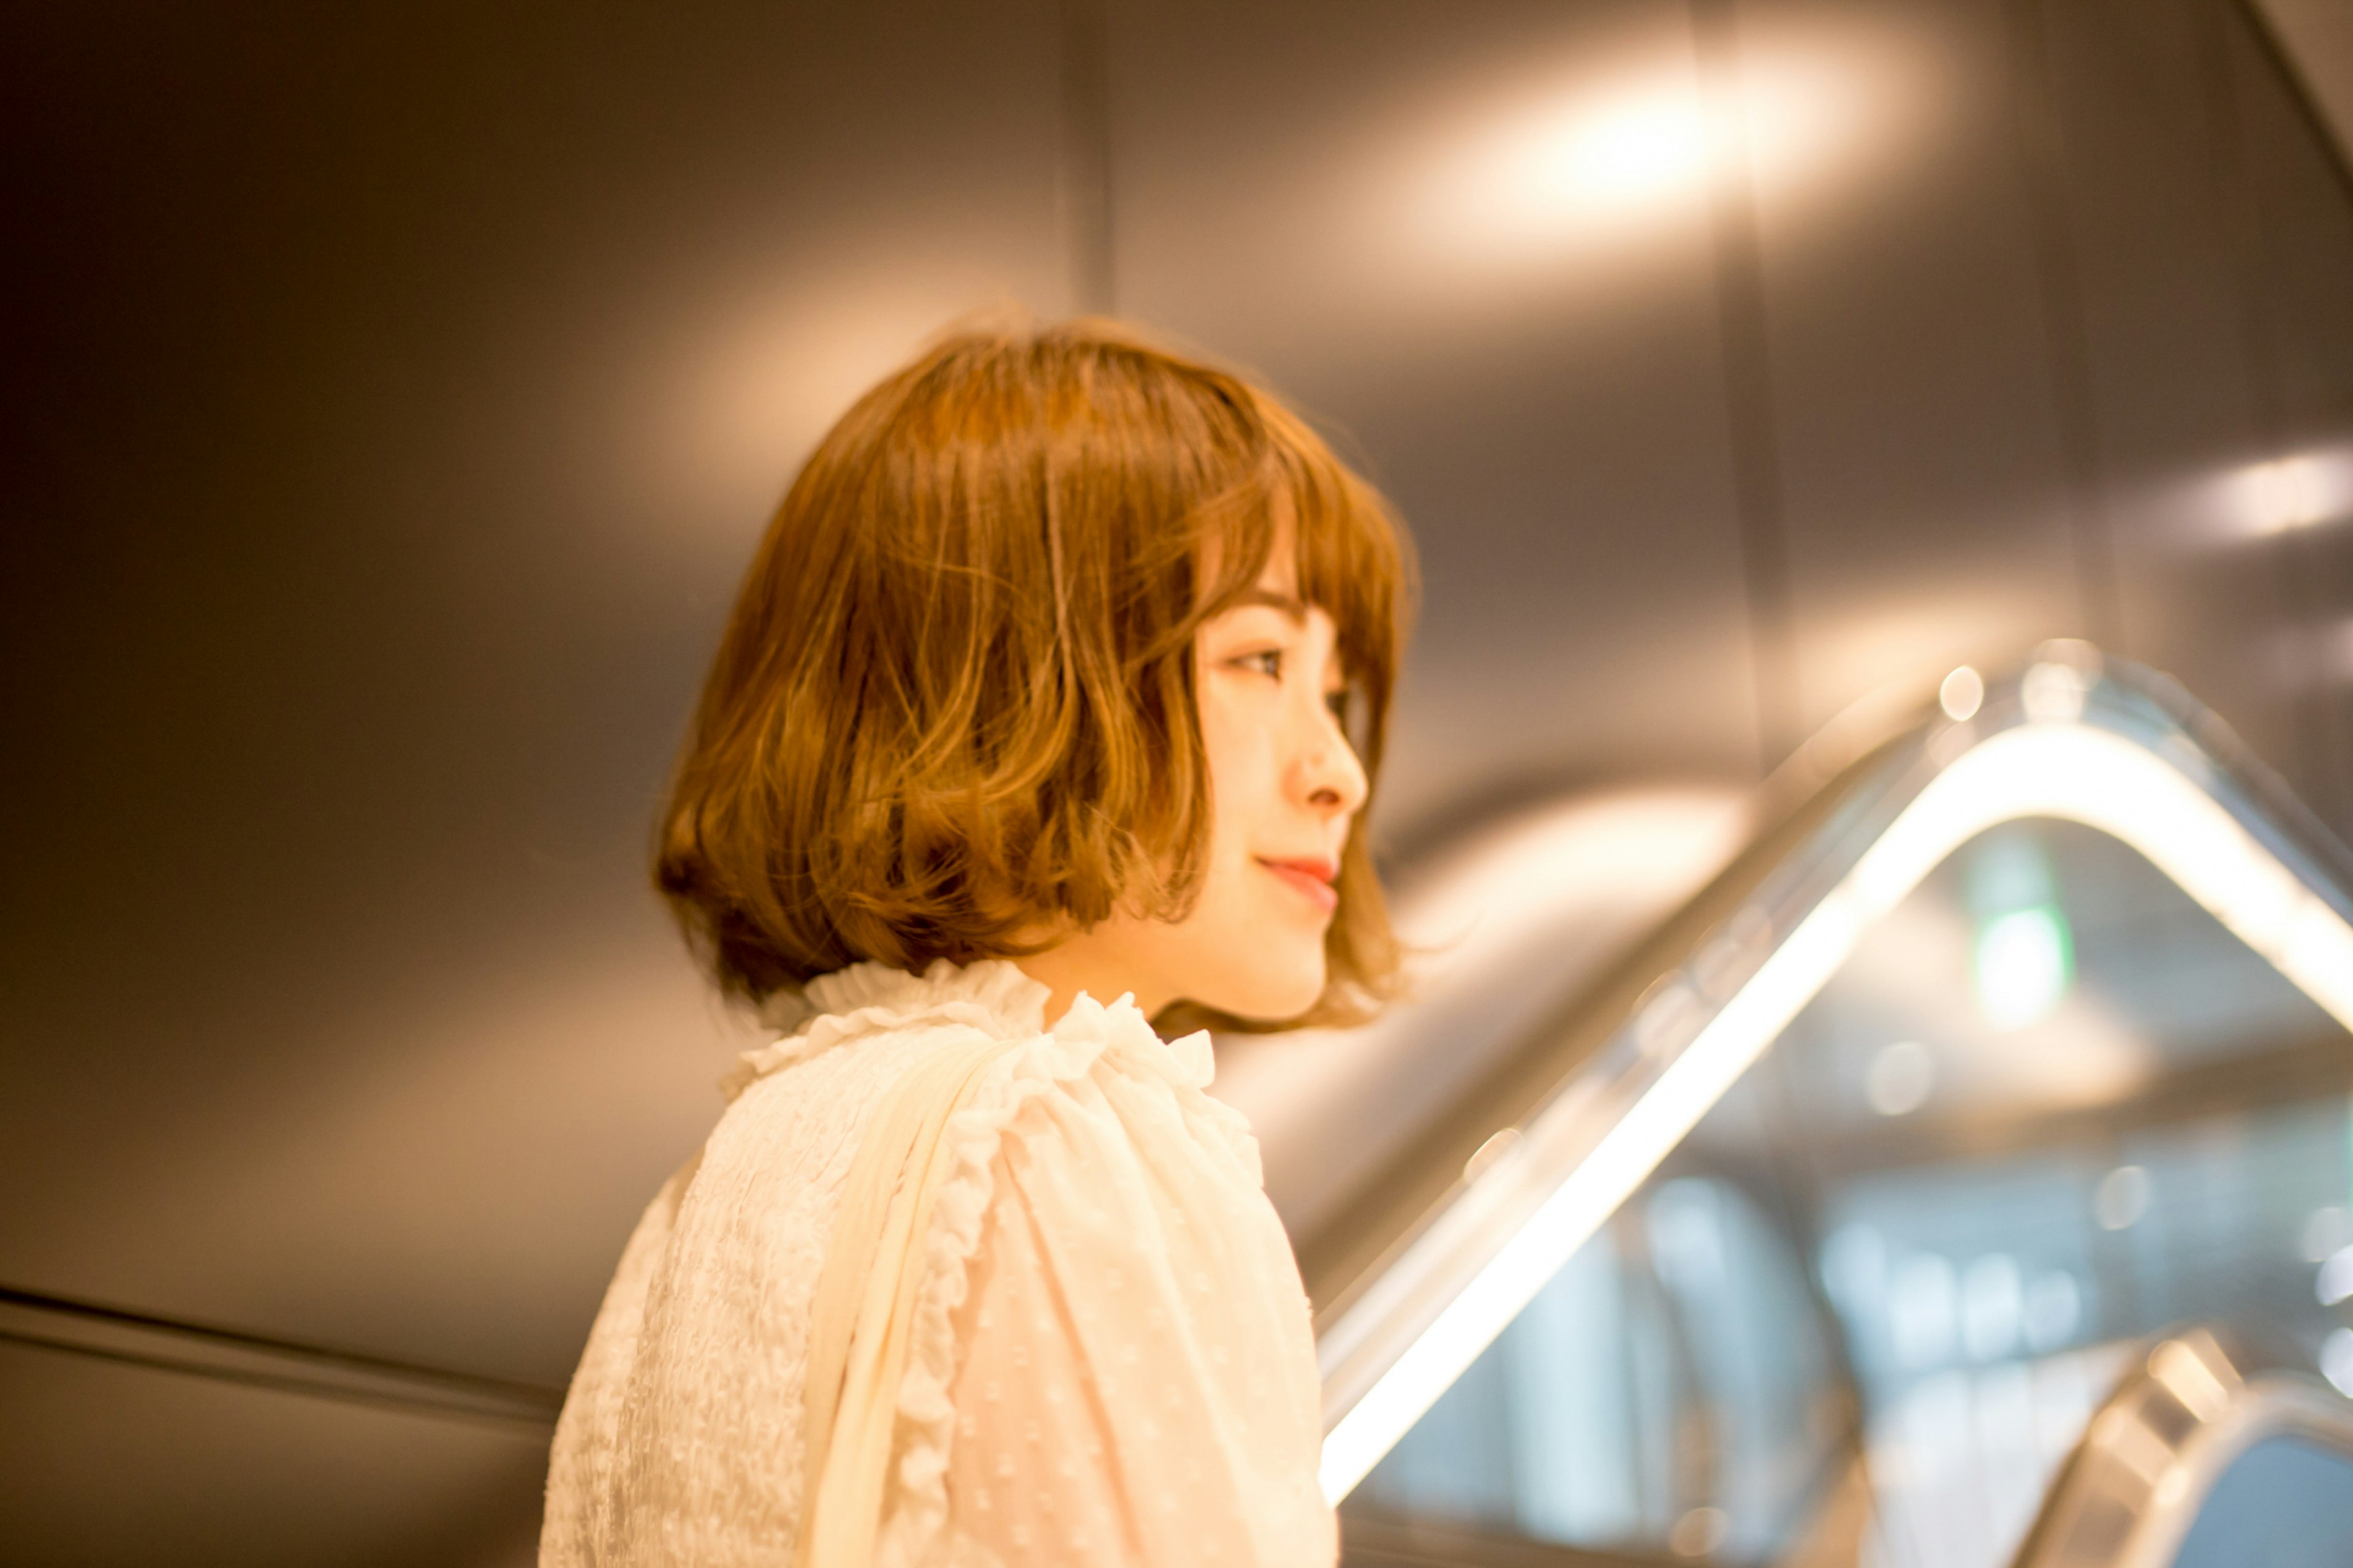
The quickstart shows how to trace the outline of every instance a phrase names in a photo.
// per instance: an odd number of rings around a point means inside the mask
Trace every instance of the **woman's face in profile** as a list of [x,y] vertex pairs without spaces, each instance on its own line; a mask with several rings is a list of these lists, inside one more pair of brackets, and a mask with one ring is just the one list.
[[1166,927],[1172,953],[1189,973],[1183,997],[1237,1016],[1271,1019],[1293,1016],[1314,1005],[1325,984],[1324,934],[1337,907],[1334,883],[1354,817],[1366,799],[1368,782],[1343,729],[1339,710],[1345,685],[1330,615],[1298,600],[1292,552],[1278,549],[1248,598],[1208,621],[1197,635],[1197,699],[1210,780],[1214,817],[1200,899],[1187,919]]
[[1365,802],[1369,784],[1335,709],[1345,683],[1330,616],[1299,601],[1291,551],[1279,547],[1248,597],[1208,621],[1196,635],[1196,690],[1210,784],[1212,824],[1198,901],[1180,921],[1150,921],[1122,911],[1078,938],[1148,1012],[1179,998],[1243,1017],[1275,1020],[1295,1016],[1317,1002],[1325,985],[1324,934],[1337,908],[1334,882],[1354,816]]

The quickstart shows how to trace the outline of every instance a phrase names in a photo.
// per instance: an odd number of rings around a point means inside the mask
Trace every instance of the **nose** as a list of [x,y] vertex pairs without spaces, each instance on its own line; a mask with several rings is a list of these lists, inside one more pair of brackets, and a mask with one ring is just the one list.
[[1296,795],[1321,815],[1350,816],[1361,808],[1368,794],[1369,784],[1363,767],[1336,717],[1318,700],[1293,765]]

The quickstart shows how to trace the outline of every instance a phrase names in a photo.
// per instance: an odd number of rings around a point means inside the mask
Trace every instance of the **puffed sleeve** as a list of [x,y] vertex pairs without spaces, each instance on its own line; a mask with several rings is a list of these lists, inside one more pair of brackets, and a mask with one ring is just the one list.
[[1336,1559],[1336,1523],[1317,1486],[1320,1400],[1308,1307],[1285,1236],[1261,1189],[1255,1149],[1232,1113],[1187,1085],[1121,1071],[1110,1061],[1028,1104],[1006,1134],[993,1166],[993,1194],[956,1326],[963,1353],[951,1396],[957,1415],[949,1468],[951,1558],[971,1563],[1166,1565],[1208,1563],[1326,1568]]

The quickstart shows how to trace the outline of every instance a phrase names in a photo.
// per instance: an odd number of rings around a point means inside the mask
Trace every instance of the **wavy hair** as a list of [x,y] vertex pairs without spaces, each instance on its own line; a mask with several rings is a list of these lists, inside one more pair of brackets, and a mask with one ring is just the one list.
[[[1352,736],[1368,776],[1377,776],[1412,590],[1410,547],[1387,504],[1296,416],[1240,376],[1155,345],[1115,322],[1082,321],[1033,330],[957,332],[863,395],[819,443],[768,526],[728,621],[660,816],[654,877],[723,992],[754,1001],[860,959],[908,969],[1039,952],[1042,929],[1092,925],[1126,897],[1150,916],[1181,916],[1198,890],[1211,810],[1194,691],[1194,632],[1251,586],[1287,532],[1303,597],[1330,613],[1351,689]],[[1295,1024],[1365,1017],[1394,990],[1398,952],[1360,831],[1344,854],[1323,998]]]

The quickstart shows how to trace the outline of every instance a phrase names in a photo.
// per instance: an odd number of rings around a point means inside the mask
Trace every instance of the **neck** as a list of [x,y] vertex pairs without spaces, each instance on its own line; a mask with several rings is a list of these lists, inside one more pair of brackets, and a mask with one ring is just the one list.
[[1174,998],[1139,981],[1134,966],[1119,963],[1116,954],[1097,950],[1097,945],[1082,936],[1045,951],[1014,961],[1023,973],[1048,987],[1050,994],[1044,1015],[1050,1027],[1066,1014],[1081,991],[1107,1005],[1123,994],[1133,994],[1136,1007],[1149,1019]]

